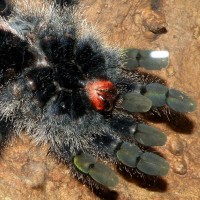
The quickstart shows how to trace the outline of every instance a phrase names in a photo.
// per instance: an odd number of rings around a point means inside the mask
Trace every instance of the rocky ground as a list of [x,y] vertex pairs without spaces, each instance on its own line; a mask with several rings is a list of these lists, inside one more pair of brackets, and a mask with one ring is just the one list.
[[[97,30],[103,37],[102,39],[110,45],[126,48],[131,47],[146,49],[167,49],[170,53],[170,64],[168,68],[160,71],[152,71],[151,73],[159,76],[165,79],[169,87],[177,88],[187,93],[197,101],[197,110],[186,117],[175,116],[171,122],[151,123],[160,128],[168,135],[168,141],[166,145],[159,150],[164,155],[171,165],[171,169],[168,175],[162,180],[158,180],[154,187],[149,187],[143,182],[137,179],[129,177],[125,175],[120,174],[120,183],[114,191],[109,195],[105,195],[103,199],[136,200],[148,200],[146,199],[163,200],[180,199],[195,200],[200,199],[200,154],[200,125],[199,121],[200,113],[199,105],[200,93],[200,84],[199,80],[200,74],[200,0],[194,0],[193,1],[171,0],[165,1],[159,0],[82,0],[81,3],[83,14],[89,23],[95,24]],[[85,200],[100,199],[100,197],[78,181],[72,177],[67,168],[61,164],[59,164],[52,158],[46,157],[47,147],[38,148],[33,145],[27,137],[22,134],[21,138],[14,141],[4,152],[0,160],[0,199],[5,200],[49,199],[50,200]]]

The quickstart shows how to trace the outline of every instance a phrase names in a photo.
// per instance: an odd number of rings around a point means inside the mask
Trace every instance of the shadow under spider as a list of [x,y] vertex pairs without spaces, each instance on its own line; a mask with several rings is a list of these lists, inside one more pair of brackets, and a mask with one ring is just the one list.
[[[145,120],[158,123],[164,123],[168,125],[172,130],[185,134],[191,134],[194,128],[194,124],[193,122],[186,114],[177,112],[173,110],[169,107],[167,106],[163,106],[165,107],[157,108],[152,108],[149,112],[145,113],[142,113],[141,115]],[[141,80],[144,84],[155,83],[163,84],[163,85],[167,86],[166,81],[158,76],[156,75],[150,74],[146,72],[143,72],[136,70],[133,71],[133,77],[135,73],[136,75],[136,77],[141,77],[140,82]]]
[[118,165],[117,168],[118,173],[120,173],[126,181],[130,182],[138,186],[139,187],[144,188],[150,191],[160,192],[162,193],[166,191],[168,185],[166,181],[160,177],[152,176],[145,174],[139,171],[138,169],[129,167],[122,165]]
[[184,134],[192,134],[193,128],[194,130],[194,125],[193,121],[189,119],[189,117],[184,114],[176,112],[169,108],[163,108],[161,109],[155,109],[149,112],[144,114],[143,116],[145,119],[146,120],[156,123],[166,123],[170,128],[176,132],[178,132]]

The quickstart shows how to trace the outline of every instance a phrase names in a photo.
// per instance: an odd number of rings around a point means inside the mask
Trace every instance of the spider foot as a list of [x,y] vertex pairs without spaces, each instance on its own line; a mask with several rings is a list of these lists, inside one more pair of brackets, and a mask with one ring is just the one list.
[[133,49],[128,49],[124,51],[126,63],[124,66],[125,69],[129,70],[133,70],[138,68],[139,67],[143,67],[149,70],[159,70],[163,68],[166,68],[169,64],[169,52],[167,51],[146,50]]
[[117,185],[118,181],[118,178],[114,172],[107,166],[97,161],[89,154],[85,153],[81,153],[80,155],[76,155],[74,158],[74,163],[77,169],[81,171],[82,173],[87,174],[94,180],[98,183],[103,185],[103,186],[111,188]]
[[162,107],[166,105],[177,112],[184,113],[191,112],[195,110],[196,108],[196,102],[181,91],[174,89],[170,89],[165,86],[161,84],[155,83],[151,83],[149,84],[140,88],[140,93],[137,92],[139,91],[133,91],[126,94],[123,97],[122,107],[126,110],[130,112],[147,112],[153,107]]
[[162,146],[166,143],[167,139],[166,135],[158,129],[141,123],[139,124],[134,125],[129,128],[129,131],[132,137],[139,143],[145,146],[150,146],[148,147],[155,146]]
[[138,169],[144,173],[149,175],[158,176],[165,176],[168,172],[170,167],[169,166],[168,162],[163,158],[156,154],[149,152],[144,152],[139,149],[135,144],[132,144],[127,142],[123,142],[120,148],[117,152],[117,158],[125,165],[129,167],[137,168]]

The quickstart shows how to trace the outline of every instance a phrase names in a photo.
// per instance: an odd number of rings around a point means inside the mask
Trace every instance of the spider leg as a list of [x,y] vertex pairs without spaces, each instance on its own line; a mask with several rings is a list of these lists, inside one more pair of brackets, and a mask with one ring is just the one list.
[[162,176],[166,175],[169,169],[169,165],[166,160],[156,154],[147,151],[139,148],[136,144],[149,147],[158,146],[162,146],[166,143],[167,139],[166,135],[158,129],[155,128],[138,121],[134,121],[132,117],[129,117],[122,114],[121,116],[115,116],[111,119],[111,123],[110,125],[114,131],[120,138],[121,142],[115,151],[118,159],[127,166],[136,168],[135,167],[144,173],[150,175]]
[[128,70],[133,70],[138,68],[139,67],[143,67],[149,70],[159,70],[163,68],[166,68],[169,64],[169,52],[165,50],[161,51],[153,50],[147,50],[135,49],[131,48],[133,49],[128,49],[124,51],[124,57],[126,61],[125,65],[123,67]]
[[123,95],[123,98],[122,107],[126,110],[130,112],[146,112],[150,110],[151,108],[155,107],[160,108],[158,107],[168,106],[172,109],[176,111],[181,113],[190,112],[194,111],[196,108],[196,102],[181,91],[174,89],[170,89],[163,85],[158,83],[149,83],[151,84],[144,85],[140,85],[136,87],[132,91],[127,93]]
[[0,83],[1,85],[6,83],[10,80],[11,80],[19,73],[21,73],[24,68],[29,66],[33,61],[34,59],[33,54],[30,53],[28,47],[29,49],[29,45],[28,42],[22,39],[15,30],[10,27],[5,21],[1,21],[0,28],[0,57],[1,68],[0,73]]
[[[102,127],[100,122],[104,119],[99,115],[95,113],[91,114],[85,115],[80,118],[76,120],[71,120],[68,115],[62,116],[59,122],[58,118],[56,123],[61,123],[61,121],[63,126],[59,128],[52,123],[48,123],[50,128],[48,131],[41,130],[40,135],[43,134],[44,137],[48,138],[48,142],[50,145],[50,152],[53,152],[57,159],[62,161],[68,165],[76,176],[81,179],[85,182],[90,182],[91,185],[96,185],[97,183],[110,188],[114,187],[118,183],[118,179],[116,174],[107,166],[95,157],[106,158],[113,157],[113,149],[117,144],[118,140],[112,139],[112,142],[108,142],[107,145],[103,144],[103,138],[112,138],[111,134],[107,136],[106,132],[109,132],[109,127],[105,123],[105,127]],[[44,125],[40,123],[38,126],[38,131],[42,126],[44,130],[45,129]],[[99,149],[104,148],[108,150],[107,153]],[[88,126],[87,130],[86,131],[85,126]]]
[[[106,157],[107,157],[113,162],[118,163],[122,163],[126,166],[133,168],[136,168],[142,172],[149,175],[156,176],[163,176],[167,174],[169,170],[169,165],[167,161],[158,155],[154,153],[142,150],[135,144],[131,142],[127,142],[120,139],[114,135],[106,132],[103,136],[98,137],[93,141],[98,148],[100,152],[104,152]],[[96,166],[94,165],[96,162],[93,157],[87,154],[83,153],[75,156],[73,161],[75,166],[83,173],[87,174],[93,178],[97,182],[107,187],[114,187],[117,183],[117,179],[115,175],[106,167],[97,168],[101,166],[101,164]]]
[[[135,123],[132,118],[132,121],[127,118],[122,117],[121,119],[113,118],[109,124],[111,128],[106,132],[102,135],[97,135],[93,141],[95,148],[97,148],[97,152],[101,152],[100,157],[105,158],[115,163],[122,163],[126,166],[136,168],[142,172],[149,175],[158,176],[163,176],[167,174],[169,170],[169,165],[167,161],[158,155],[154,153],[142,150],[136,145],[134,141],[143,145],[148,146],[161,146],[165,144],[166,140],[166,136],[159,130],[141,123]],[[82,157],[75,157],[74,163],[76,167],[84,173],[88,174],[90,172],[82,170],[82,165],[84,165],[86,161],[84,160],[90,159],[87,155],[81,154],[84,158],[82,161]],[[108,187],[110,186],[105,184],[108,180],[107,173],[106,176],[101,178],[94,180]],[[112,181],[117,181],[114,177]],[[87,166],[87,170],[91,167]],[[109,169],[105,172],[109,173]],[[101,130],[99,127],[99,131]],[[107,124],[103,125],[106,126]]]
[[[149,111],[152,107],[162,107],[166,105],[172,109],[176,111],[181,113],[190,112],[194,111],[196,109],[196,105],[195,101],[179,90],[167,88],[166,86],[158,83],[145,83],[141,84],[135,83],[131,83],[133,86],[133,90],[123,96],[124,100],[122,103],[122,107],[126,110],[133,112],[145,112]],[[124,58],[126,62],[123,68],[126,70],[134,70],[139,67],[143,67],[150,70],[154,69],[155,70],[159,70],[168,66],[169,62],[169,52],[167,51],[142,50],[137,49],[129,49],[124,51]]]
[[168,173],[169,169],[169,165],[167,161],[160,156],[154,153],[146,151],[144,152],[139,149],[135,144],[127,143],[129,142],[124,142],[120,147],[120,148],[117,152],[117,156],[118,160],[122,162],[126,166],[139,169],[140,171],[146,174],[154,176],[164,176]]
[[83,173],[88,175],[94,180],[104,186],[111,188],[117,185],[118,181],[118,178],[114,171],[112,170],[106,165],[100,162],[95,160],[90,154],[86,153],[82,153],[80,154],[75,156],[73,160],[75,167]]
[[114,116],[113,116],[111,120],[110,125],[115,132],[116,133],[119,135],[122,140],[124,139],[126,140],[135,142],[145,146],[151,147],[156,146],[162,146],[166,143],[167,139],[166,135],[160,130],[158,129],[145,124],[143,122],[139,121],[135,121],[131,115],[131,117],[123,116],[123,114],[118,115]]

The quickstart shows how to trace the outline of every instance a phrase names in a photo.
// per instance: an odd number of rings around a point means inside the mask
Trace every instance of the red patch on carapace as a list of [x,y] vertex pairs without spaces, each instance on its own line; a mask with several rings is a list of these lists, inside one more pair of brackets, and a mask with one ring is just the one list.
[[115,85],[111,82],[107,80],[94,80],[92,81],[88,81],[85,87],[87,93],[91,102],[96,109],[100,111],[107,111],[111,110],[113,106],[113,102],[115,101],[117,94],[117,89]]

